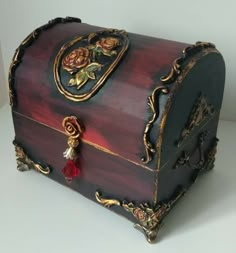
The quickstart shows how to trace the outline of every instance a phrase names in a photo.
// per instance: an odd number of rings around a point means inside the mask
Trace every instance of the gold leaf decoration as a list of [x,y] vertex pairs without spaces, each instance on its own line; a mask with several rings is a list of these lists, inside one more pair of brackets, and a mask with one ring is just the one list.
[[46,175],[50,174],[51,170],[49,166],[47,166],[45,167],[38,163],[36,163],[29,157],[21,146],[14,141],[13,144],[15,145],[15,149],[17,160],[16,158],[17,164],[17,169],[22,172],[30,170],[32,168],[41,173],[45,175]]
[[139,222],[135,224],[135,228],[136,228],[143,232],[149,242],[153,242],[156,238],[160,224],[164,217],[170,210],[175,203],[184,193],[186,189],[180,189],[178,193],[173,196],[169,201],[160,204],[156,206],[153,206],[148,203],[142,203],[136,206],[133,202],[121,201],[114,199],[103,198],[101,194],[97,191],[95,195],[97,201],[104,206],[109,208],[112,206],[120,206],[126,211],[132,214],[135,219]]
[[96,199],[98,202],[99,203],[105,206],[105,207],[109,207],[108,208],[114,205],[116,206],[120,206],[121,205],[120,201],[113,199],[108,199],[102,198],[101,194],[98,192],[96,192],[95,195]]

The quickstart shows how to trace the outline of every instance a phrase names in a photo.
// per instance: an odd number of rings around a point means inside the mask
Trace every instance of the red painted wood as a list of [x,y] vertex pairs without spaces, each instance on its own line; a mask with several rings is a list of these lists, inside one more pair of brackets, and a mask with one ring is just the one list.
[[[67,100],[56,88],[53,77],[52,63],[54,60],[55,54],[64,43],[79,35],[82,35],[102,29],[99,27],[92,26],[85,24],[69,23],[67,24],[58,24],[46,31],[43,31],[39,37],[30,47],[26,49],[22,62],[16,71],[15,86],[17,97],[17,105],[14,110],[35,120],[57,129],[63,130],[61,124],[64,117],[71,115],[79,116],[85,124],[86,129],[83,138],[87,140],[121,155],[138,163],[141,163],[140,159],[144,152],[144,146],[142,138],[145,126],[149,117],[149,109],[147,105],[147,98],[158,84],[159,77],[168,72],[172,63],[181,53],[186,44],[133,34],[129,34],[130,43],[130,47],[124,59],[100,91],[93,98],[86,102],[82,103],[78,103]],[[147,165],[151,168],[155,169],[156,164],[155,161]]]
[[67,146],[67,137],[64,135],[56,131],[13,113],[16,136],[16,140],[28,153],[34,160],[36,162],[41,161],[45,162],[53,168],[53,170],[49,177],[63,184],[67,185],[73,189],[81,193],[87,197],[94,200],[94,195],[96,190],[101,190],[101,191],[119,199],[126,199],[139,202],[146,201],[152,201],[154,190],[154,173],[119,157],[101,151],[87,144],[83,143],[80,147],[79,165],[81,169],[81,176],[73,180],[71,184],[67,184],[61,171],[66,163],[68,161],[62,156]]

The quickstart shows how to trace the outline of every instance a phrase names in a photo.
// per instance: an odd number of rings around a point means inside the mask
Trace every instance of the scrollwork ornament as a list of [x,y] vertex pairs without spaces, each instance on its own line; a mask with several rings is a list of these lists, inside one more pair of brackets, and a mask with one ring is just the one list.
[[27,171],[31,169],[34,169],[39,172],[45,175],[49,175],[51,171],[51,168],[48,166],[44,166],[40,164],[35,162],[28,156],[23,148],[18,144],[14,141],[13,144],[15,145],[15,149],[17,165],[17,169],[22,172]]

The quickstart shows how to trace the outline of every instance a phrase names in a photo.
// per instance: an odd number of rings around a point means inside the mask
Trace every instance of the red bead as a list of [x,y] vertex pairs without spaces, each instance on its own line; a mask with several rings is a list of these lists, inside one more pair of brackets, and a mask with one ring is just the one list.
[[68,160],[65,166],[62,170],[63,175],[65,176],[66,180],[70,181],[75,177],[76,177],[80,175],[80,169],[78,168],[73,160]]

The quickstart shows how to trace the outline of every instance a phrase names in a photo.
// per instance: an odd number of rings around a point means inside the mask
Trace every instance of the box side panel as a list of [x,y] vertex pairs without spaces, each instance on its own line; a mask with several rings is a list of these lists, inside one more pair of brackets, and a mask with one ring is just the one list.
[[183,77],[181,77],[173,84],[174,88],[170,97],[167,103],[169,104],[165,113],[167,113],[166,121],[163,127],[164,131],[160,157],[161,163],[161,168],[170,158],[170,157],[184,146],[189,137],[198,132],[200,127],[210,118],[212,117],[220,111],[222,102],[225,78],[225,68],[223,59],[218,51],[208,51],[206,50],[191,58],[187,66],[183,67]]
[[[170,160],[165,164],[159,173],[158,184],[158,201],[160,202],[171,198],[178,189],[187,190],[195,180],[197,175],[207,162],[208,157],[209,153],[215,142],[215,136],[216,136],[219,117],[219,113],[218,113],[208,121],[205,125],[200,128],[198,132],[189,138],[185,146],[172,155]],[[207,133],[206,137],[201,148],[199,144],[201,133]],[[203,165],[199,169],[194,166],[198,165],[202,158],[204,159]],[[190,160],[184,162],[184,157]],[[179,162],[182,157],[183,161]]]
[[209,51],[203,51],[190,60],[182,70],[184,74],[182,78],[177,79],[168,111],[166,121],[164,125],[164,132],[160,155],[161,161],[159,176],[158,200],[168,199],[179,185],[187,189],[198,173],[208,162],[209,156],[214,152],[213,147],[216,143],[217,128],[222,100],[224,87],[225,75],[225,68],[223,59],[219,52],[213,49]]
[[[152,202],[154,190],[154,174],[151,170],[145,169],[120,157],[104,152],[85,143],[81,143],[79,160],[81,171],[80,177],[76,178],[69,184],[66,181],[61,171],[66,163],[66,159],[62,157],[67,145],[67,137],[61,133],[56,131],[13,112],[13,116],[16,136],[15,140],[24,148],[31,159],[42,164],[47,164],[52,168],[52,172],[47,176],[50,178],[79,192],[86,197],[95,201],[95,193],[98,189],[100,191],[109,197],[118,199],[122,201],[126,199],[137,203],[142,202]],[[132,216],[121,208],[116,207],[112,207],[113,210],[133,220]]]

